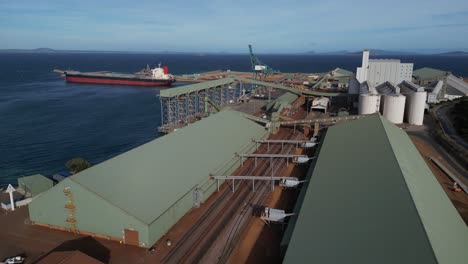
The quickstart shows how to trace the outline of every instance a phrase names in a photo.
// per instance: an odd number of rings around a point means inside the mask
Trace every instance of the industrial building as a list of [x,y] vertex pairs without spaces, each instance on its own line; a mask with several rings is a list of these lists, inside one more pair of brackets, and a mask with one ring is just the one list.
[[462,263],[468,258],[468,229],[460,216],[406,133],[376,113],[352,122],[339,124],[329,128],[325,134],[320,147],[317,160],[313,162],[306,176],[306,184],[302,187],[294,211],[298,215],[291,217],[282,242],[282,248],[285,252],[284,263],[304,263],[304,259],[311,263],[370,263],[398,263],[402,264],[425,263],[453,264]]
[[[418,70],[414,71],[412,80],[408,80],[407,76],[400,82],[394,82],[389,79],[381,79],[381,83],[375,86],[371,80],[366,80],[360,83],[359,79],[350,81],[349,94],[359,94],[359,101],[358,108],[359,114],[372,114],[380,111],[387,119],[394,123],[402,123],[405,119],[409,124],[416,125],[423,125],[424,110],[429,108],[429,104],[437,103],[446,100],[451,100],[468,95],[468,83],[448,72],[429,68],[423,68]],[[363,61],[363,66],[365,63],[366,53],[364,50]],[[381,68],[381,70],[389,70],[386,68]]]
[[18,178],[18,190],[22,191],[26,197],[32,197],[37,195],[53,187],[54,183],[52,180],[40,174],[34,174],[36,175],[27,176]]
[[359,95],[358,106],[358,111],[360,115],[371,114],[381,112],[386,119],[396,124],[403,123],[405,119],[409,124],[416,125],[423,125],[424,112],[426,108],[426,100],[427,94],[424,89],[411,82],[412,78],[413,67],[413,63],[402,63],[398,60],[369,60],[369,51],[364,50],[363,53],[362,67],[357,67],[357,75],[356,79],[350,81],[350,86],[349,93]]
[[350,79],[355,79],[354,73],[340,68],[337,68],[333,70],[326,73],[318,74],[309,76],[307,83],[308,87],[309,86],[314,90],[320,89],[323,90],[348,90],[349,86]]
[[284,109],[290,108],[292,103],[299,97],[297,94],[289,93],[291,92],[286,92],[275,100],[272,101],[267,104],[266,103],[265,110],[268,112],[280,112]]
[[460,78],[447,71],[429,68],[423,68],[417,70],[413,72],[413,82],[421,86],[424,86],[425,90],[428,94],[427,103],[437,103],[440,101],[448,100],[452,100],[460,97],[468,95],[468,83],[465,82]]
[[311,108],[312,110],[321,111],[325,113],[326,113],[328,108],[330,105],[330,99],[326,97],[318,97],[313,99]]
[[409,124],[419,125],[423,125],[424,113],[424,109],[428,107],[426,103],[427,102],[428,94],[425,90],[425,88],[408,81],[404,81],[399,84],[400,89],[401,93],[405,94],[406,96],[405,112],[406,112],[405,118]]
[[405,115],[408,123],[414,125],[422,125],[423,123],[424,112],[426,107],[426,93],[423,89],[408,81],[404,81],[397,86],[387,81],[375,87],[369,86],[367,82],[360,84],[359,99],[359,103],[358,110],[361,115],[371,114],[381,112],[386,119],[396,124],[403,123]]
[[387,81],[397,84],[405,80],[410,81],[412,80],[413,67],[413,63],[401,63],[401,61],[397,59],[369,59],[369,50],[363,50],[362,66],[357,68],[356,75],[357,80],[361,83],[367,81],[371,85],[376,86],[383,83]]
[[[92,167],[65,179],[47,191],[36,197],[29,206],[30,218],[33,224],[120,241],[127,244],[150,248],[172,226],[193,207],[203,203],[216,188],[216,182],[209,180],[209,174],[215,170],[228,176],[236,167],[237,161],[234,157],[236,152],[243,150],[245,152],[254,151],[245,149],[246,145],[252,144],[252,139],[261,139],[269,134],[264,127],[243,117],[241,113],[233,111],[222,111],[143,145]],[[230,165],[223,171],[224,165]],[[233,164],[228,163],[232,160]]]

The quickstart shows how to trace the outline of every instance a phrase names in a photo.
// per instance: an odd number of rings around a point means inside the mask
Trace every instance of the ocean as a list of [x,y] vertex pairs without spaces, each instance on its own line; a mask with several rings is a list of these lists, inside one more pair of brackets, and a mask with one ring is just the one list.
[[[160,121],[159,89],[124,86],[77,84],[66,83],[63,78],[52,72],[53,69],[89,71],[106,70],[117,72],[136,72],[149,64],[153,66],[160,62],[169,67],[169,71],[174,74],[195,73],[219,69],[246,71],[250,70],[250,61],[248,55],[199,55],[165,54],[69,53],[29,54],[0,53],[0,185],[15,183],[18,177],[39,173],[49,175],[66,171],[65,162],[71,158],[82,157],[94,165],[161,136],[157,131]],[[315,56],[293,55],[259,55],[261,60],[275,69],[285,72],[324,72],[338,67],[353,71],[361,64],[361,56]],[[399,58],[404,62],[414,62],[416,69],[423,67],[432,67],[447,70],[459,76],[468,76],[468,57],[436,56],[424,56],[390,56],[394,58]]]

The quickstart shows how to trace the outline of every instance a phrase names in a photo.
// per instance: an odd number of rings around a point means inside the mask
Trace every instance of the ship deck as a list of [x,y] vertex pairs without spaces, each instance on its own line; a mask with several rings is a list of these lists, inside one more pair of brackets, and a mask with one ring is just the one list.
[[[126,74],[122,73],[106,72],[90,72],[70,71],[66,71],[66,75],[75,77],[79,77],[106,78],[127,79],[135,79],[152,81],[155,80],[152,76],[141,74]],[[166,81],[170,81],[170,79],[160,79]]]

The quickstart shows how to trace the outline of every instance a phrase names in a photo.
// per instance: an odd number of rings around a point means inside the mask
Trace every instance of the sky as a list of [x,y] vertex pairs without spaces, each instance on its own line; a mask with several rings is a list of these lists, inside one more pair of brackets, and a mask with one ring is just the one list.
[[286,53],[309,52],[327,52],[340,50],[357,51],[366,48],[392,50],[468,50],[468,0],[441,0],[389,0],[385,1],[365,0],[316,1],[312,0],[271,0],[267,1],[237,0],[232,1],[214,0],[167,0],[137,1],[53,0],[42,1],[34,0],[0,0],[0,49],[30,49],[42,47],[72,50],[135,51],[238,52],[246,52],[248,44],[252,44],[256,52]]

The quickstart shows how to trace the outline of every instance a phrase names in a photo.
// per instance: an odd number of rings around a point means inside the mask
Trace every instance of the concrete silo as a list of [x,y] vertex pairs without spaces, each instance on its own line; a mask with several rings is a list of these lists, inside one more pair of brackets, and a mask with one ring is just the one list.
[[360,115],[371,114],[378,112],[380,103],[380,95],[374,94],[361,94],[359,97],[359,113]]
[[391,122],[396,124],[403,123],[403,121],[405,106],[406,97],[404,95],[398,94],[396,95],[385,95],[384,98],[384,103],[383,116],[388,120]]
[[406,114],[407,118],[407,122],[412,125],[421,125],[423,124],[424,114],[426,103],[427,92],[415,92],[413,93],[409,93],[407,96],[408,103],[407,104]]

